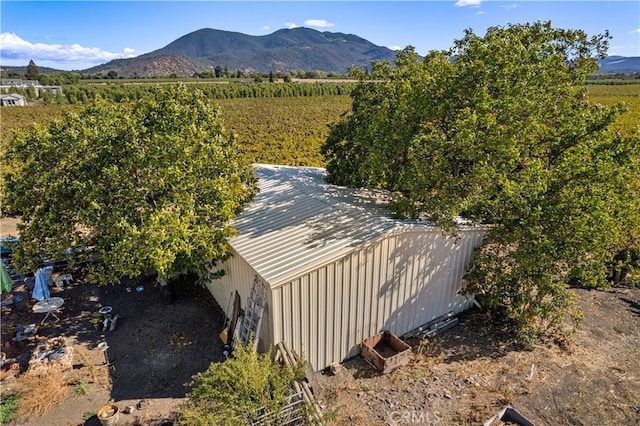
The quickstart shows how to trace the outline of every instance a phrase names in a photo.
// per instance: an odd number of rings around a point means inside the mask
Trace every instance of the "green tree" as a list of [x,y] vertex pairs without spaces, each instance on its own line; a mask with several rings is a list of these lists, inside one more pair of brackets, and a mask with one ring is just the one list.
[[259,354],[239,344],[234,351],[233,356],[222,363],[212,363],[207,371],[195,375],[192,389],[187,396],[187,402],[182,408],[182,425],[225,425],[252,424],[258,420],[258,416],[266,411],[277,415],[286,403],[286,398],[294,393],[293,386],[294,380],[300,380],[304,375],[304,362],[299,362],[295,368],[290,368],[273,360],[270,353]]
[[44,105],[48,105],[52,103],[53,97],[52,91],[48,89],[42,89],[41,96],[40,96],[44,104]]
[[37,96],[35,87],[31,85],[28,85],[25,91],[26,97],[30,100],[36,100]]
[[208,277],[212,264],[228,255],[228,238],[236,233],[229,223],[255,195],[257,188],[252,169],[238,153],[234,138],[225,136],[216,111],[202,93],[181,85],[158,90],[153,94],[130,105],[112,103],[99,99],[76,112],[71,112],[47,126],[34,126],[13,140],[1,165],[5,181],[3,205],[21,214],[20,239],[14,260],[21,270],[34,270],[44,252],[60,259],[65,248],[78,248],[93,245],[104,261],[94,266],[92,278],[101,283],[115,283],[123,276],[135,277],[149,268],[157,272],[159,278],[170,278],[180,272],[195,272],[202,278]]
[[576,314],[566,284],[571,280],[594,286],[608,285],[613,257],[627,249],[637,250],[640,233],[640,135],[618,135],[608,129],[624,109],[619,105],[610,108],[589,103],[586,98],[585,77],[597,69],[596,57],[605,55],[609,35],[589,37],[582,31],[555,29],[549,22],[490,28],[483,38],[468,30],[450,51],[432,52],[421,60],[410,47],[399,53],[394,67],[387,63],[373,63],[370,76],[358,70],[359,84],[352,94],[352,112],[334,125],[323,148],[331,182],[354,186],[376,186],[395,191],[400,195],[391,206],[398,215],[427,218],[454,232],[460,216],[473,223],[488,225],[483,247],[478,251],[468,277],[468,291],[480,296],[486,306],[509,316],[526,335],[556,328],[567,314]]
[[28,80],[38,80],[39,74],[39,70],[37,66],[33,60],[30,60],[28,65],[27,67],[26,76]]
[[40,84],[43,85],[49,85],[53,84],[51,76],[46,74],[40,74],[38,78]]

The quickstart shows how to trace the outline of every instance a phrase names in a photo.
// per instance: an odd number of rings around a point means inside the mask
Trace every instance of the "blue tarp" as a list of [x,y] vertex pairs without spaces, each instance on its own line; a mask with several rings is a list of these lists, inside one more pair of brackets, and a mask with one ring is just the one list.
[[32,294],[32,298],[40,301],[50,298],[50,294],[47,282],[45,275],[45,272],[43,268],[38,268],[35,274],[35,282]]

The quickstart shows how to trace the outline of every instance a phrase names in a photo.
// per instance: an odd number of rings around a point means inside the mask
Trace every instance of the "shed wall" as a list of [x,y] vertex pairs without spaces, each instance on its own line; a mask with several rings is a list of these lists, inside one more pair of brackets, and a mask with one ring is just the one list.
[[292,349],[306,358],[317,371],[335,362],[340,362],[358,354],[361,340],[387,329],[397,335],[402,335],[450,311],[460,312],[470,307],[473,300],[456,293],[462,288],[462,278],[473,254],[473,249],[481,243],[482,231],[474,229],[461,230],[457,238],[445,234],[435,227],[429,230],[411,231],[387,235],[366,246],[335,261],[317,268],[272,290],[271,299],[272,342],[286,341]]
[[[247,307],[247,301],[251,291],[253,283],[257,273],[243,258],[233,251],[233,256],[224,262],[221,267],[225,271],[225,275],[221,278],[207,283],[207,287],[222,309],[225,310],[225,314],[230,316],[231,312],[226,312],[228,308],[230,300],[236,290],[240,296],[242,310]],[[266,283],[267,291],[267,298],[263,314],[261,326],[258,350],[265,351],[269,349],[269,345],[274,343],[272,337],[273,336],[271,314],[271,294],[268,283]]]

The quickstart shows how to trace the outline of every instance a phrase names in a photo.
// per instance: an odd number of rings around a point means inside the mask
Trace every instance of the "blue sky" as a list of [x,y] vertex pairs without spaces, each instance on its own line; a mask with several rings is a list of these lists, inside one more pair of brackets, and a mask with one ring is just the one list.
[[469,28],[481,36],[491,26],[550,20],[557,27],[583,30],[592,36],[608,30],[612,37],[609,55],[640,56],[640,1],[529,1],[463,0],[437,1],[327,1],[323,2],[301,1],[94,1],[26,1],[2,0],[0,4],[0,64],[5,65],[26,65],[32,58],[37,65],[67,70],[81,70],[117,58],[132,57],[161,48],[180,37],[202,28],[211,28],[255,35],[267,35],[279,29],[300,26],[326,31],[356,34],[378,45],[397,48],[413,45],[421,55],[436,49],[447,49]]

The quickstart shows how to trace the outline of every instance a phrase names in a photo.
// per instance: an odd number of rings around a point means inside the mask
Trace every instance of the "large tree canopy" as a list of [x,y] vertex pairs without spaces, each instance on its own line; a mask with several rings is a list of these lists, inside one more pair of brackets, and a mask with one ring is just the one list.
[[549,22],[490,28],[483,38],[470,31],[448,51],[437,51],[420,59],[411,47],[399,53],[394,67],[387,63],[374,63],[370,74],[360,73],[359,84],[352,94],[353,110],[333,126],[323,149],[331,182],[352,186],[374,186],[396,191],[400,196],[391,207],[400,215],[429,218],[448,230],[455,230],[457,216],[488,227],[483,247],[477,254],[468,280],[470,292],[481,295],[487,306],[503,310],[525,330],[538,330],[559,324],[571,303],[566,284],[571,278],[587,285],[605,285],[615,255],[637,246],[640,235],[640,138],[637,133],[626,135],[615,134],[608,129],[623,110],[622,105],[609,108],[587,102],[585,77],[597,69],[596,57],[605,55],[609,35],[589,37],[581,31],[555,29]]
[[169,278],[179,272],[195,272],[201,277],[207,276],[212,265],[228,253],[228,238],[235,233],[229,223],[257,193],[257,187],[252,168],[239,156],[233,137],[225,137],[216,110],[202,93],[179,86],[159,90],[155,95],[130,104],[118,104],[99,100],[45,127],[36,125],[13,139],[2,163],[5,186],[3,193],[6,208],[21,214],[20,241],[13,256],[20,268],[33,270],[45,254],[58,258],[63,258],[65,248],[75,252],[90,245],[102,256],[103,262],[95,267],[92,277],[103,283],[117,282],[121,276],[136,276],[149,269],[157,272],[159,278]]

